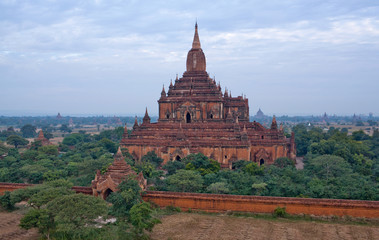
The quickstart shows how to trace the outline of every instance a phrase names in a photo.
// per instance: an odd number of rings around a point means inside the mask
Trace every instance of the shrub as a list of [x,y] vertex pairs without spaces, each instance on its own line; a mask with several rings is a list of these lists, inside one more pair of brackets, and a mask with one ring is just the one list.
[[181,209],[178,207],[177,207],[170,205],[171,206],[166,206],[166,210],[173,212],[181,212]]
[[286,207],[280,207],[278,206],[274,211],[273,216],[276,217],[286,217],[287,215],[286,211]]
[[10,211],[14,209],[15,207],[14,208],[14,203],[11,199],[11,196],[9,191],[7,191],[3,194],[5,195],[0,196],[0,206],[4,209]]

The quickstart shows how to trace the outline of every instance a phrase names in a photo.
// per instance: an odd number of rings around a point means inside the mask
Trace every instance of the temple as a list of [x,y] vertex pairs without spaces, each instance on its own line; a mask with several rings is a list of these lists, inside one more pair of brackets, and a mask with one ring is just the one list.
[[37,138],[33,141],[36,142],[40,142],[41,146],[44,146],[53,145],[44,135],[42,130],[40,130],[40,131]]
[[137,162],[144,155],[151,151],[155,151],[159,157],[163,158],[165,162],[179,160],[191,153],[201,153],[219,162],[222,167],[232,167],[232,163],[238,160],[254,161],[260,164],[270,164],[280,157],[288,157],[295,161],[296,151],[294,135],[289,139],[285,137],[283,129],[278,127],[274,116],[271,128],[267,129],[258,123],[249,121],[249,110],[248,99],[243,96],[232,97],[231,93],[226,90],[222,92],[220,84],[210,77],[206,71],[206,59],[200,43],[197,23],[192,46],[187,56],[186,69],[181,78],[176,77],[174,85],[171,81],[167,91],[163,88],[158,102],[159,106],[159,115],[158,122],[151,124],[147,109],[141,125],[136,119],[131,136],[125,135],[120,144],[123,148],[127,148]]
[[100,196],[105,200],[111,192],[116,192],[119,184],[130,176],[135,177],[139,184],[142,190],[145,190],[147,185],[147,180],[143,176],[142,171],[137,175],[135,171],[131,167],[129,164],[127,164],[123,156],[120,147],[114,157],[114,162],[108,167],[107,171],[103,174],[100,173],[100,170],[97,171],[95,178],[92,182],[91,186],[92,190],[94,196]]

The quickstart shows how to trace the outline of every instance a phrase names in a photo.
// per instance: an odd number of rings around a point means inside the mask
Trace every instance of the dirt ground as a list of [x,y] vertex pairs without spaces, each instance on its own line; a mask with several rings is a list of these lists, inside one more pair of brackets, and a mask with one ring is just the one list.
[[[293,240],[314,239],[334,240],[339,239],[344,240],[357,239],[374,240],[378,239],[379,233],[379,226],[370,226],[335,223],[323,223],[307,221],[297,221],[283,219],[277,220],[272,220],[260,219],[249,217],[239,217],[223,215],[214,215],[190,213],[180,213],[172,215],[166,216],[161,219],[162,223],[155,226],[151,235],[152,240],[221,240],[231,239],[236,240],[245,240],[252,239],[256,240],[265,239],[281,240],[289,239]],[[36,230],[24,230],[19,228],[18,225],[22,215],[17,213],[0,212],[0,240],[37,240],[39,236]]]
[[39,236],[39,235],[35,229],[27,230],[22,229],[18,226],[21,218],[22,218],[22,214],[4,212],[0,212],[0,240],[37,240]]
[[339,239],[343,240],[358,239],[366,239],[370,240],[379,239],[379,226],[369,226],[348,224],[322,223],[309,221],[279,220],[270,220],[247,217],[240,217],[221,215],[195,214],[182,213],[166,216],[162,219],[162,223],[155,226],[151,235],[152,240],[174,240],[178,239],[183,240],[194,240],[198,239],[215,240],[233,239],[238,240],[255,239],[253,240],[266,239],[271,239],[275,240],[284,239],[298,240],[309,239],[318,239],[332,240]]

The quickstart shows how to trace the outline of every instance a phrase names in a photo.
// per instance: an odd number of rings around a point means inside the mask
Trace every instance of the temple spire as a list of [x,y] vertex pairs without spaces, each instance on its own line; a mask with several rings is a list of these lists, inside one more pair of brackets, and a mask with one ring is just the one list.
[[123,138],[128,138],[127,124],[126,122],[125,124],[123,136]]
[[143,123],[150,123],[150,119],[151,120],[148,114],[147,107],[146,108],[145,115],[143,119]]
[[118,150],[114,157],[115,160],[123,160],[123,156],[120,145],[118,148]]
[[274,115],[272,120],[271,129],[273,130],[277,130],[277,124],[275,115]]
[[193,49],[200,49],[201,47],[201,46],[198,33],[198,26],[196,21],[195,27],[195,31],[194,38],[192,46]]
[[134,124],[133,129],[135,129],[139,127],[138,123],[137,116],[135,116],[135,120]]
[[41,129],[38,136],[38,139],[44,139],[45,138],[43,132],[43,130]]
[[163,84],[162,92],[161,93],[161,97],[166,97],[166,92]]

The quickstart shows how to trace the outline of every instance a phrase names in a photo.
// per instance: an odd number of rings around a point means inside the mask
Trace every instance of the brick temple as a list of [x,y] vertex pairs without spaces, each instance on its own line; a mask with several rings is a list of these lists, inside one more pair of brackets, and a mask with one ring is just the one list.
[[248,99],[242,96],[233,97],[226,91],[222,92],[220,84],[216,84],[215,80],[210,78],[206,70],[206,59],[200,43],[197,24],[196,24],[192,47],[187,55],[186,70],[181,78],[176,77],[174,84],[171,82],[167,91],[163,87],[159,101],[159,115],[158,122],[151,124],[147,109],[142,124],[135,121],[132,134],[124,136],[120,144],[123,148],[127,148],[135,160],[139,159],[150,151],[155,151],[159,157],[163,158],[165,162],[179,160],[192,153],[201,153],[221,163],[222,167],[231,167],[233,162],[239,160],[255,161],[259,164],[272,164],[278,157],[288,157],[295,161],[296,155],[296,150],[293,133],[290,139],[285,137],[282,126],[279,129],[274,116],[269,130],[256,121],[250,123]]
[[54,145],[44,136],[42,128],[39,133],[37,138],[33,141],[35,142],[39,142],[41,145],[42,146]]
[[108,197],[111,192],[115,192],[118,190],[118,186],[121,182],[125,180],[131,175],[136,179],[138,183],[142,190],[145,190],[147,185],[147,180],[143,176],[142,171],[138,174],[134,171],[130,165],[126,163],[126,162],[120,148],[119,148],[117,152],[114,156],[114,162],[110,165],[105,173],[101,174],[100,170],[97,171],[94,181],[93,179],[91,185],[93,196],[101,196],[104,200]]

